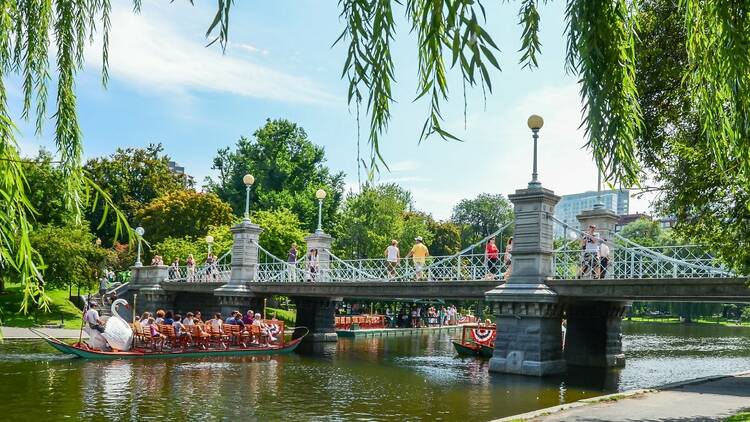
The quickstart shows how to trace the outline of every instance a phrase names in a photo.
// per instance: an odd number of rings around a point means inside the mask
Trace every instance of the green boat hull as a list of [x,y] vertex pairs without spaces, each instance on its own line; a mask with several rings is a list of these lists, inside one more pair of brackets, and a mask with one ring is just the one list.
[[196,358],[213,357],[236,356],[257,356],[287,354],[293,352],[301,342],[302,338],[298,338],[282,346],[274,346],[266,348],[248,348],[238,349],[216,350],[177,351],[171,352],[148,352],[146,353],[137,351],[131,352],[104,352],[88,350],[73,346],[52,338],[43,338],[47,343],[60,352],[87,359],[147,359],[156,358],[160,359],[169,358]]
[[491,358],[493,354],[494,349],[491,347],[474,343],[468,344],[463,344],[458,341],[453,341],[453,345],[457,352],[461,356],[476,356],[480,357]]

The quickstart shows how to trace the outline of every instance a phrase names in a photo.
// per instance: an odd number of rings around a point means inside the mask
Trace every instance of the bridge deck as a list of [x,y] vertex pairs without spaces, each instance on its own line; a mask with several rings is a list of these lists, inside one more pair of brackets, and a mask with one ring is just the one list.
[[625,300],[683,302],[719,302],[723,303],[732,302],[736,303],[743,302],[750,303],[750,288],[747,287],[748,279],[744,278],[680,278],[678,279],[620,279],[616,280],[606,279],[600,280],[580,279],[566,280],[556,279],[545,282],[562,298],[603,301]]
[[[748,280],[744,278],[681,278],[677,279],[615,279],[593,280],[589,279],[547,280],[547,284],[564,299],[607,301],[632,300],[653,301],[728,302],[750,302],[750,290],[747,286]],[[245,284],[249,296],[285,295],[290,296],[361,298],[406,299],[410,298],[475,299],[484,298],[486,292],[497,286],[499,281],[477,281],[387,282],[368,281],[354,282],[250,282]],[[225,283],[208,282],[196,283],[166,281],[162,283],[163,290],[175,292],[211,293]]]
[[[288,296],[363,298],[403,299],[412,298],[423,299],[431,298],[450,299],[477,299],[484,298],[484,294],[498,285],[499,281],[484,281],[390,282],[361,281],[363,282],[277,282],[245,283],[249,296],[283,295]],[[165,291],[181,292],[209,293],[225,283],[201,283],[169,282],[165,281],[161,285]]]

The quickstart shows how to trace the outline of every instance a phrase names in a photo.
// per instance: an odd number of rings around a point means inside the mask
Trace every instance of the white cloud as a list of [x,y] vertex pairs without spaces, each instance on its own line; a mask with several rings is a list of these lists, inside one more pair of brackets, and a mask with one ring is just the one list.
[[430,178],[421,176],[402,176],[404,177],[399,177],[385,178],[378,181],[381,183],[394,183],[398,184],[411,183],[421,183],[430,182],[434,179]]
[[[249,60],[222,54],[221,49],[215,46],[206,48],[204,40],[184,34],[185,25],[178,27],[171,23],[179,19],[168,19],[170,11],[160,14],[159,10],[148,9],[137,15],[126,7],[116,7],[112,14],[112,31],[110,35],[110,74],[115,78],[120,79],[150,92],[158,91],[160,95],[169,94],[187,95],[193,92],[216,92],[295,103],[334,103],[335,97],[307,78],[293,75],[254,63]],[[98,66],[101,62],[101,44],[87,48],[87,61]],[[254,49],[262,54],[266,50],[247,44],[234,44],[248,51]]]
[[388,165],[388,167],[392,173],[399,172],[409,172],[417,170],[420,166],[420,163],[414,160],[404,160],[400,161],[396,161]]
[[267,49],[257,47],[251,44],[245,43],[241,43],[229,42],[229,48],[238,48],[245,51],[252,53],[257,53],[263,55],[268,55],[270,51]]

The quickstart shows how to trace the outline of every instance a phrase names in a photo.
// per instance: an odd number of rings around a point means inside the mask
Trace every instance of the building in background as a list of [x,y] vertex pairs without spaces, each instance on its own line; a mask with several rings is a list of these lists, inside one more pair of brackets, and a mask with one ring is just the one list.
[[168,164],[169,170],[173,173],[182,177],[183,179],[183,184],[186,188],[189,184],[189,176],[185,173],[185,169],[183,166],[179,166],[176,162],[172,161],[169,161]]
[[[619,215],[624,215],[629,213],[629,190],[625,189],[618,190],[596,191],[590,191],[562,196],[560,201],[555,208],[555,217],[570,226],[580,228],[579,223],[576,217],[583,211],[593,209],[594,205],[598,202],[598,196],[601,196],[601,201],[605,208],[609,209],[615,212]],[[555,224],[554,233],[555,237],[561,237],[565,235],[563,227]]]

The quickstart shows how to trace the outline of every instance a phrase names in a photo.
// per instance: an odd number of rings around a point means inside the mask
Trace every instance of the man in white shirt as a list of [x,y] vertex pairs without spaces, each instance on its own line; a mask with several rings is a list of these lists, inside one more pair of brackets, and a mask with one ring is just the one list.
[[397,240],[393,239],[390,244],[386,249],[384,254],[386,258],[387,270],[389,279],[395,278],[396,274],[396,268],[399,262],[400,258],[400,253]]
[[598,278],[603,280],[606,276],[607,268],[609,263],[610,255],[610,249],[606,243],[608,239],[603,238],[599,246],[599,257]]
[[97,310],[97,304],[93,302],[89,304],[89,309],[85,312],[84,317],[85,325],[84,330],[89,336],[88,344],[92,349],[105,350],[108,348],[108,344],[105,338],[101,334],[104,330],[105,322],[101,319]]
[[595,278],[598,265],[599,241],[595,236],[599,233],[595,233],[596,225],[589,225],[587,231],[582,235],[581,242],[583,249],[583,256],[581,268],[581,273],[579,274],[579,278],[584,277],[588,277]]

